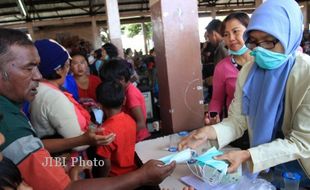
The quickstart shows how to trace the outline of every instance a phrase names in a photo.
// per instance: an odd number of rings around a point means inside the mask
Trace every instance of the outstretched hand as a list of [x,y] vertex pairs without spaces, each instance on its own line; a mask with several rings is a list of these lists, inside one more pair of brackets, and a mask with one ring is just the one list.
[[186,137],[181,140],[178,145],[178,149],[181,150],[188,148],[193,148],[193,149],[204,143],[209,138],[214,135],[212,134],[211,136],[211,130],[215,130],[213,128],[209,127],[202,127],[202,128],[192,131],[189,136]]
[[249,150],[238,150],[236,151],[230,151],[222,155],[218,156],[215,157],[216,160],[224,160],[229,162],[230,164],[228,169],[228,173],[232,173],[236,171],[242,163],[252,158],[251,157]]
[[113,133],[112,133],[105,135],[98,135],[100,134],[104,134],[102,133],[104,129],[102,128],[96,128],[94,129],[90,128],[91,129],[87,129],[89,130],[82,135],[85,137],[87,143],[85,143],[92,146],[103,145],[107,145],[111,143],[115,138],[116,135]]
[[176,165],[175,161],[167,165],[164,165],[164,163],[158,160],[150,160],[144,164],[139,170],[141,173],[141,179],[143,180],[143,184],[148,185],[156,185],[160,183],[168,176],[173,172],[176,166]]

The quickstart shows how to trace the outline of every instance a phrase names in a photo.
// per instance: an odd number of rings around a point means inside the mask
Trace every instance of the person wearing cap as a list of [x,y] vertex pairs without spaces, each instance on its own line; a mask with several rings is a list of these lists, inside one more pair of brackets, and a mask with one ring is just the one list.
[[97,190],[101,189],[114,190],[126,189],[130,188],[134,189],[144,185],[158,184],[169,175],[172,173],[175,167],[175,162],[164,166],[162,162],[155,160],[150,160],[139,169],[124,175],[115,177],[71,181],[62,166],[53,159],[51,159],[51,166],[44,166],[42,163],[51,158],[51,156],[33,129],[28,119],[21,110],[23,101],[33,101],[38,93],[37,88],[42,77],[38,69],[40,58],[36,48],[31,40],[28,39],[27,35],[20,31],[11,29],[0,28],[0,127],[0,131],[7,140],[0,147],[0,151],[4,156],[13,161],[17,166],[20,171],[25,182],[36,190],[65,190],[77,189]]
[[253,13],[248,26],[244,34],[245,44],[251,50],[254,57],[254,63],[244,65],[238,76],[234,98],[229,109],[228,117],[216,125],[206,126],[194,131],[185,139],[179,143],[179,148],[196,147],[208,140],[217,140],[220,149],[241,136],[248,129],[250,148],[246,150],[231,151],[215,158],[221,160],[227,160],[230,164],[227,172],[233,172],[243,163],[248,162],[250,171],[256,173],[270,169],[283,172],[298,172],[301,176],[300,186],[310,187],[310,89],[310,56],[297,51],[303,35],[303,22],[302,13],[298,4],[293,0],[269,0],[263,3]]
[[[59,44],[55,41],[48,39],[41,40],[37,40],[34,44],[38,51],[41,60],[38,68],[44,78],[39,82],[38,93],[35,98],[31,103],[30,108],[31,122],[39,137],[47,140],[43,140],[46,149],[53,153],[73,148],[78,151],[85,149],[89,146],[86,145],[106,144],[110,143],[114,138],[114,134],[110,134],[107,136],[100,137],[99,141],[93,138],[95,135],[93,131],[88,127],[91,123],[89,114],[79,103],[75,101],[71,94],[62,90],[62,86],[69,70],[70,65],[69,61],[70,57],[67,51]],[[65,139],[70,138],[75,138],[74,140],[70,139],[70,143],[58,139],[54,140],[49,140],[56,137]],[[83,146],[76,146],[78,145],[85,145]]]

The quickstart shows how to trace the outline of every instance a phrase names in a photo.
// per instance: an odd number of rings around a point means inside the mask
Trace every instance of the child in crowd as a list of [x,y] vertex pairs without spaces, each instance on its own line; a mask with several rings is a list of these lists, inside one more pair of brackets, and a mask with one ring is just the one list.
[[125,60],[118,58],[114,58],[105,64],[100,71],[100,76],[102,81],[106,81],[115,80],[119,81],[122,85],[124,89],[126,97],[125,103],[122,109],[125,113],[129,114],[135,121],[137,125],[137,135],[136,142],[142,141],[150,136],[146,124],[146,106],[144,97],[142,93],[129,81],[131,76],[130,71],[130,67],[129,69]]
[[[2,156],[1,151],[0,153],[0,190],[32,190],[32,188],[26,184],[23,180],[20,172],[16,165],[9,159],[5,157]],[[0,147],[4,142],[4,137],[0,132]]]
[[125,93],[121,84],[117,81],[105,81],[98,86],[96,92],[97,97],[97,101],[101,104],[106,117],[104,122],[101,127],[104,128],[104,133],[115,133],[116,137],[114,141],[110,144],[105,146],[98,146],[96,153],[104,159],[104,167],[100,168],[96,168],[101,171],[99,171],[99,177],[108,176],[116,176],[124,174],[134,170],[137,168],[135,164],[134,153],[135,155],[136,130],[137,126],[134,120],[130,116],[125,113],[121,111],[125,98]]

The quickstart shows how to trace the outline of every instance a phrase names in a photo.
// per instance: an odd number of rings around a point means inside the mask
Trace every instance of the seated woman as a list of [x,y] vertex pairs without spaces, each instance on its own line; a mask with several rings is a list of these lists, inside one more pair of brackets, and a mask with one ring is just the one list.
[[271,182],[278,188],[282,188],[277,179],[282,178],[281,173],[286,172],[296,172],[301,176],[300,187],[310,188],[310,129],[309,125],[310,111],[310,82],[309,78],[310,68],[310,56],[296,51],[300,44],[303,32],[302,28],[303,22],[301,9],[296,1],[292,0],[281,1],[275,0],[268,0],[259,6],[253,13],[249,24],[244,34],[245,44],[251,50],[254,57],[254,63],[244,65],[238,76],[234,99],[230,105],[228,117],[218,124],[200,128],[194,131],[179,144],[179,148],[195,148],[207,140],[217,140],[218,148],[222,148],[232,141],[238,138],[247,130],[250,141],[250,148],[245,150],[233,150],[216,157],[217,160],[224,160],[229,162],[228,173],[234,172],[243,163],[248,165],[250,172],[255,173],[273,171],[275,181]]
[[58,152],[69,149],[76,147],[75,150],[83,150],[88,147],[86,146],[79,147],[77,146],[90,144],[93,145],[110,142],[114,137],[113,133],[107,136],[99,136],[89,129],[90,121],[90,115],[79,103],[75,101],[71,94],[62,91],[62,86],[69,69],[69,54],[64,48],[55,41],[45,39],[34,42],[40,56],[41,62],[38,67],[43,77],[38,88],[38,93],[35,99],[31,103],[30,109],[31,117],[31,121],[40,138],[61,137],[67,140],[64,141],[56,140],[43,140],[46,149],[52,153]]

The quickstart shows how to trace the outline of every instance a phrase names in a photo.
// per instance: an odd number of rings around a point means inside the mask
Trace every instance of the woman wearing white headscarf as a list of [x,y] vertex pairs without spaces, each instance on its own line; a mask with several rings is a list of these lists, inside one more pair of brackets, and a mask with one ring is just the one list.
[[259,7],[253,14],[248,27],[244,35],[247,47],[252,50],[252,54],[254,57],[254,63],[246,65],[241,71],[238,77],[235,95],[229,110],[229,116],[220,123],[212,126],[207,126],[199,129],[192,132],[190,136],[180,142],[179,148],[192,147],[196,147],[207,140],[217,140],[219,148],[223,147],[241,136],[248,129],[251,147],[247,150],[232,151],[217,157],[216,159],[230,161],[228,172],[234,171],[244,162],[249,161],[251,165],[251,171],[255,173],[276,166],[283,166],[287,171],[292,169],[302,175],[302,183],[309,186],[310,164],[310,57],[306,55],[296,51],[300,44],[302,37],[302,26],[303,20],[300,8],[294,0],[287,0],[283,1],[275,0],[268,0]]

